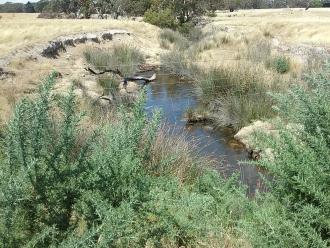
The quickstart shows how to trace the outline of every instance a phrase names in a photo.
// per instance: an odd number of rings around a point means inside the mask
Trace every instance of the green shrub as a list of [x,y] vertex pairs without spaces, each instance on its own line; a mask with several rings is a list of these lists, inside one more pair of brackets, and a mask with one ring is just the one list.
[[274,155],[274,159],[263,159],[259,164],[266,168],[274,178],[274,182],[272,191],[277,200],[285,206],[288,212],[287,218],[301,226],[300,232],[309,240],[303,245],[306,247],[326,247],[326,242],[329,246],[330,238],[330,221],[329,223],[330,209],[329,194],[330,190],[329,177],[330,165],[328,161],[330,160],[330,106],[329,102],[330,94],[330,73],[328,64],[327,71],[320,74],[310,76],[307,80],[310,83],[308,89],[298,86],[292,87],[287,94],[279,94],[274,96],[277,102],[276,109],[281,119],[274,124],[279,131],[278,136],[274,137],[259,135],[257,140],[259,147],[267,147],[271,148]]
[[271,60],[271,66],[273,67],[275,71],[281,74],[287,73],[290,69],[290,59],[288,57],[282,56],[278,56],[280,57],[276,57]]
[[[234,214],[230,203],[235,203],[243,196],[240,190],[236,190],[232,181],[226,183],[214,172],[204,172],[202,176],[197,175],[187,182],[185,177],[196,165],[197,159],[188,159],[184,174],[173,173],[174,165],[185,158],[176,155],[174,150],[169,150],[168,156],[159,157],[158,162],[169,167],[163,171],[155,168],[156,164],[150,162],[156,152],[154,144],[159,124],[159,114],[148,120],[144,108],[144,99],[143,95],[131,108],[119,110],[117,122],[108,124],[94,135],[81,129],[80,121],[82,116],[76,112],[73,90],[66,96],[58,97],[51,93],[55,78],[53,74],[40,88],[39,95],[35,100],[24,99],[18,104],[6,132],[4,145],[5,157],[1,156],[0,185],[0,241],[1,247],[72,247],[83,246],[102,247],[189,246],[196,246],[201,242],[207,242],[209,237],[223,237],[227,226],[235,224],[231,218],[239,218],[240,212]],[[218,204],[223,204],[224,208],[218,208]]]
[[150,9],[144,13],[144,21],[150,23],[150,24],[158,26],[162,28],[176,29],[178,25],[178,23],[170,8],[167,8],[167,9],[156,11]]

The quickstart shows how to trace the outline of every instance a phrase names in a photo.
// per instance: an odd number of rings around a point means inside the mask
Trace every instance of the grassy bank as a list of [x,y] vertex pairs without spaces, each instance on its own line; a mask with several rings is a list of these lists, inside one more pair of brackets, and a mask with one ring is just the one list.
[[268,92],[280,92],[286,90],[292,82],[299,81],[293,74],[296,74],[293,69],[289,58],[273,52],[269,40],[263,39],[256,43],[251,41],[243,41],[244,45],[240,53],[235,55],[235,59],[220,59],[214,63],[200,60],[205,51],[216,48],[221,49],[229,49],[234,50],[234,47],[242,46],[242,41],[233,38],[228,35],[222,35],[223,31],[202,30],[198,28],[193,28],[189,34],[183,35],[177,32],[168,30],[163,30],[160,35],[161,42],[169,51],[160,58],[165,68],[172,73],[191,79],[195,82],[197,95],[198,95],[201,103],[196,110],[196,114],[188,113],[193,118],[201,114],[206,115],[218,126],[231,126],[237,130],[249,124],[254,120],[271,118],[275,115],[272,109],[273,102]]

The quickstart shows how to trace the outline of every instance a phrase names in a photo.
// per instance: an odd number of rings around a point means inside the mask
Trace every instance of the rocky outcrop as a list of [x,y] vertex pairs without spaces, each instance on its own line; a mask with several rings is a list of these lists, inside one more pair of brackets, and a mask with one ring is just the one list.
[[48,57],[53,58],[58,56],[59,52],[64,51],[67,46],[74,46],[83,43],[90,42],[99,43],[103,41],[110,40],[112,40],[113,36],[116,35],[130,35],[130,33],[124,30],[110,30],[108,31],[101,32],[95,33],[86,33],[77,35],[67,36],[62,36],[55,39],[51,41],[47,44],[42,47],[41,48],[41,52],[40,54],[45,57]]
[[30,58],[36,60],[40,56],[51,58],[56,58],[60,52],[65,51],[67,47],[71,46],[75,46],[84,43],[91,42],[96,43],[100,43],[106,41],[112,40],[115,35],[131,35],[131,33],[125,30],[120,30],[115,29],[106,31],[94,33],[85,33],[73,35],[63,36],[58,37],[46,43],[40,44],[35,45],[12,51],[9,55],[0,59],[0,67],[4,68],[9,65],[12,60],[19,58]]
[[16,75],[15,74],[15,73],[10,71],[6,71],[2,68],[0,68],[0,80],[4,79],[8,77]]
[[238,131],[238,133],[233,137],[237,140],[246,146],[247,149],[250,149],[254,147],[253,141],[252,139],[253,135],[257,132],[263,132],[269,134],[275,134],[276,132],[276,130],[274,130],[272,125],[268,122],[259,121],[255,121],[255,122],[248,126],[244,127]]

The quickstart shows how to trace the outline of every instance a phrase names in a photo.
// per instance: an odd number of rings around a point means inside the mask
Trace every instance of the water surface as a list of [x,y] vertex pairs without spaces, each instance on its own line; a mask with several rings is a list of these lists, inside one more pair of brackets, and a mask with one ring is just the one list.
[[210,156],[218,161],[217,169],[225,174],[225,176],[229,176],[234,172],[240,173],[241,180],[248,188],[248,194],[252,194],[261,187],[260,178],[258,171],[255,167],[238,163],[247,159],[247,153],[245,149],[233,139],[233,130],[229,128],[214,129],[210,126],[200,124],[192,125],[188,125],[184,119],[185,112],[188,108],[192,108],[198,105],[198,100],[195,93],[193,84],[180,81],[178,77],[167,75],[164,73],[158,73],[156,82],[150,83],[147,87],[147,98],[146,109],[150,114],[154,108],[161,109],[166,123],[172,127],[174,133],[186,132],[188,141],[197,142],[198,146],[197,152],[204,156]]

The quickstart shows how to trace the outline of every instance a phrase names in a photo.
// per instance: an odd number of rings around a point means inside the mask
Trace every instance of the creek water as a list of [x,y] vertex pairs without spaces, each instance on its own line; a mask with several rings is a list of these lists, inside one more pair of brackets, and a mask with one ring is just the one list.
[[208,156],[213,158],[217,164],[216,169],[220,171],[223,175],[228,176],[235,172],[239,173],[241,182],[247,186],[247,194],[252,195],[263,187],[261,181],[257,168],[240,162],[248,159],[246,149],[234,140],[234,133],[232,129],[228,128],[219,128],[215,129],[210,126],[201,124],[187,125],[184,115],[188,108],[193,108],[198,105],[198,99],[192,83],[180,82],[179,78],[174,76],[168,75],[164,73],[159,73],[156,81],[147,85],[147,95],[146,110],[149,114],[155,109],[160,109],[165,122],[173,131],[173,135],[184,132],[188,142],[197,142],[197,152],[202,156]]

